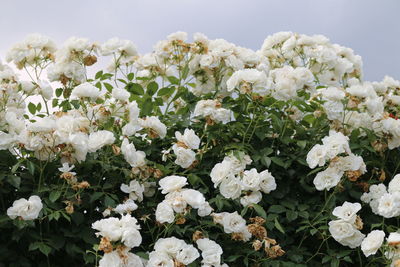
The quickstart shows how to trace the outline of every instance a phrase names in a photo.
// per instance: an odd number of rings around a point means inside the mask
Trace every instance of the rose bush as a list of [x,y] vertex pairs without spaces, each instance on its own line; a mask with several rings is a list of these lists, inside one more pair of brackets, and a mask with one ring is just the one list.
[[[362,60],[352,50],[330,42],[323,35],[309,36],[288,32],[281,32],[268,37],[257,52],[220,39],[212,40],[201,34],[196,34],[190,43],[185,33],[177,32],[156,44],[152,53],[140,55],[131,41],[114,38],[101,45],[83,38],[72,37],[59,48],[47,37],[35,33],[11,48],[0,68],[0,262],[6,266],[206,266],[380,266],[385,265],[400,266],[400,236],[398,232],[400,209],[400,119],[400,82],[386,76],[380,83],[362,80]],[[107,70],[95,69],[101,60],[112,60]]]

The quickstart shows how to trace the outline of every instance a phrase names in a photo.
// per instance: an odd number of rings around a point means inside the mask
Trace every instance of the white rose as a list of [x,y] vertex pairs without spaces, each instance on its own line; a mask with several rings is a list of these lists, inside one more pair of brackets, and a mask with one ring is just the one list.
[[187,149],[183,147],[181,147],[175,144],[174,146],[173,144],[173,150],[175,154],[177,157],[175,161],[175,163],[183,168],[189,168],[195,160],[196,158],[196,153],[190,149]]
[[121,184],[120,188],[122,192],[127,193],[129,194],[129,198],[133,200],[143,201],[143,194],[145,189],[143,184],[141,184],[136,180],[132,180],[129,184],[129,186],[125,184]]
[[349,246],[350,248],[354,248],[360,246],[363,239],[366,236],[359,231],[351,224],[345,221],[341,220],[336,220],[334,221],[330,221],[329,224],[329,230],[333,238],[340,243],[345,246]]
[[140,167],[145,165],[146,163],[145,159],[146,155],[143,151],[137,151],[134,145],[135,144],[129,143],[128,139],[124,138],[124,139],[121,146],[121,151],[125,159],[131,166],[132,167]]
[[180,142],[183,142],[188,148],[193,149],[198,149],[200,144],[200,139],[192,129],[185,129],[183,136],[180,132],[175,132],[176,139]]
[[115,140],[114,134],[112,132],[105,130],[100,130],[102,131],[93,132],[89,135],[88,146],[88,152],[95,152],[103,147],[103,146],[113,144]]
[[241,196],[241,187],[239,183],[239,180],[233,176],[232,176],[224,179],[223,179],[220,185],[220,193],[226,198],[235,199]]
[[163,201],[157,205],[157,208],[155,213],[156,217],[156,220],[161,223],[172,223],[174,220],[175,219],[174,212],[171,206],[166,203],[168,202]]
[[361,249],[366,257],[371,256],[369,255],[374,255],[381,246],[384,240],[385,234],[383,231],[379,230],[372,230],[362,242],[361,245]]
[[87,82],[83,83],[74,88],[71,94],[71,97],[74,98],[79,98],[88,97],[92,99],[96,99],[96,98],[100,97],[101,93],[99,89],[91,84]]
[[14,218],[20,217],[24,220],[33,220],[37,218],[38,218],[40,212],[43,207],[40,197],[33,195],[27,200],[24,198],[19,199],[14,201],[12,207],[8,208],[7,211],[7,215],[12,219],[16,219]]
[[197,249],[195,248],[191,245],[187,245],[179,251],[176,256],[176,259],[181,263],[188,265],[198,258],[200,255]]
[[314,179],[313,182],[317,190],[321,191],[327,189],[325,190],[329,190],[337,185],[343,175],[343,172],[338,170],[334,168],[328,167],[327,169],[318,173]]
[[216,164],[211,171],[210,176],[215,188],[221,183],[221,181],[229,175],[231,169],[231,165],[230,161],[224,161],[220,163],[218,163]]
[[380,197],[378,207],[378,214],[386,218],[390,218],[395,217],[400,215],[400,193],[395,192],[397,193],[389,194],[391,193],[385,193],[384,195]]
[[260,202],[262,198],[262,195],[260,191],[253,191],[255,192],[251,192],[251,194],[241,197],[240,202],[243,206],[247,206],[252,204],[256,204]]
[[130,95],[130,94],[127,90],[118,88],[113,88],[112,93],[112,97],[116,99],[121,101],[128,102]]
[[400,244],[400,233],[396,232],[391,232],[393,233],[390,233],[387,239],[388,245],[392,246],[396,246]]
[[178,190],[180,191],[176,191],[168,193],[165,197],[165,201],[170,205],[175,212],[180,213],[184,212],[184,211],[187,207],[187,203],[183,197],[182,196],[182,191]]
[[166,267],[173,267],[175,266],[174,262],[166,253],[157,251],[154,251],[149,254],[149,260],[147,263],[146,267],[161,267],[159,266]]
[[242,188],[242,190],[246,190],[256,191],[259,189],[259,185],[261,181],[261,178],[259,174],[255,168],[250,169],[252,170],[247,170],[243,172],[243,176],[241,180],[240,179],[240,184]]
[[159,181],[159,184],[162,190],[162,193],[165,194],[176,191],[181,189],[186,185],[188,184],[186,178],[182,176],[168,176],[166,177],[165,177]]
[[391,193],[400,192],[400,174],[398,174],[393,177],[393,178],[389,183],[388,188],[388,192]]
[[174,257],[175,257],[178,252],[187,245],[184,241],[175,237],[171,237],[167,238],[159,238],[154,246],[154,250],[157,251],[166,253]]
[[340,219],[338,220],[330,221],[329,224],[329,231],[334,239],[338,241],[348,237],[351,237],[357,229],[355,228],[353,224]]
[[359,203],[352,203],[345,201],[342,206],[339,206],[334,209],[332,213],[332,214],[340,219],[341,219],[350,223],[354,223],[356,219],[356,214],[360,209],[361,211],[361,204]]
[[92,228],[98,231],[100,231],[95,235],[97,236],[102,235],[100,236],[106,237],[111,241],[117,241],[121,239],[122,231],[120,225],[120,221],[119,219],[114,217],[109,217],[111,218],[102,219],[97,221],[92,224]]
[[225,213],[225,214],[222,218],[222,224],[226,233],[239,233],[244,231],[244,229],[247,229],[246,222],[236,211],[233,213]]
[[198,209],[205,204],[206,201],[205,198],[202,193],[196,190],[190,189],[185,189],[181,191],[182,195],[182,198],[192,207],[196,209]]
[[264,170],[259,174],[260,176],[261,181],[260,182],[260,190],[267,194],[276,189],[277,187],[275,180],[275,179],[272,175],[268,170]]

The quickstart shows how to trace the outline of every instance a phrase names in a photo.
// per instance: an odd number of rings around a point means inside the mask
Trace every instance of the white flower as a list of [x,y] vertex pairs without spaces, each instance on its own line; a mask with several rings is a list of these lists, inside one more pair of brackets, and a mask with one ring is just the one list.
[[274,191],[277,187],[275,180],[275,179],[272,175],[268,170],[264,170],[259,174],[260,176],[260,188],[264,193],[268,194],[272,191]]
[[162,139],[166,136],[167,129],[166,128],[165,124],[162,123],[157,117],[153,116],[149,117],[147,117],[143,119],[139,119],[138,121],[141,127],[150,129],[152,131]]
[[38,218],[39,214],[42,209],[43,205],[39,196],[33,195],[27,200],[24,198],[19,199],[14,201],[12,207],[8,208],[7,211],[7,215],[12,219],[16,219],[14,218],[20,217],[24,220],[33,220],[37,218]]
[[95,99],[99,97],[100,97],[101,93],[99,89],[91,84],[87,82],[86,82],[84,83],[83,83],[74,88],[72,91],[71,97],[80,98],[89,97],[87,98]]
[[391,193],[400,192],[400,174],[398,174],[393,177],[393,178],[389,183],[388,188],[388,192]]
[[352,248],[358,247],[361,243],[364,236],[361,232],[356,229],[353,224],[350,223],[339,219],[340,220],[330,221],[329,224],[329,231],[334,239],[343,245],[348,246]]
[[131,267],[129,266],[136,267],[144,267],[143,263],[140,257],[134,254],[129,252],[127,248],[123,250],[115,250],[111,252],[107,253],[105,253],[101,260],[99,262],[99,267]]
[[186,178],[181,176],[167,176],[159,181],[159,184],[162,190],[161,194],[167,194],[167,193],[176,191],[181,189],[186,185],[188,184]]
[[203,266],[220,266],[220,258],[223,252],[223,251],[220,245],[219,245],[214,241],[207,238],[197,239],[196,243],[198,247],[202,252],[201,255],[203,259],[202,260]]
[[198,149],[200,144],[200,139],[192,129],[186,129],[185,128],[183,136],[179,131],[175,132],[176,139],[180,142],[184,143],[188,148],[193,149]]
[[241,196],[241,187],[238,179],[233,176],[233,177],[224,178],[221,183],[220,186],[220,193],[226,198],[235,199]]
[[321,191],[326,190],[324,189],[329,190],[337,185],[343,175],[343,172],[338,170],[334,168],[328,167],[327,169],[318,173],[314,179],[313,182],[317,190]]
[[396,246],[400,244],[400,233],[396,232],[391,232],[393,233],[390,233],[387,239],[388,245],[392,246]]
[[156,216],[156,220],[161,223],[172,223],[174,220],[175,219],[174,212],[171,206],[165,201],[161,202],[157,205],[157,206],[155,214]]
[[172,148],[174,152],[174,153],[177,157],[175,161],[175,163],[183,168],[189,168],[195,160],[196,158],[196,153],[190,149],[187,149],[176,144],[174,144]]
[[379,198],[378,210],[378,214],[386,218],[390,218],[395,217],[400,215],[400,193],[395,193],[391,194],[389,193],[385,193],[384,195]]
[[218,163],[216,164],[211,171],[210,176],[215,188],[221,183],[221,181],[229,175],[231,171],[231,165],[230,161],[224,161],[220,163]]
[[243,206],[247,206],[252,204],[256,204],[260,202],[262,198],[262,195],[260,191],[255,191],[253,192],[252,192],[248,195],[241,197],[240,202]]
[[129,100],[130,94],[127,90],[118,88],[113,88],[112,91],[112,97],[116,99],[121,101],[126,102]]
[[112,132],[105,130],[100,130],[102,131],[93,132],[89,135],[88,146],[88,152],[95,152],[100,149],[104,146],[113,144],[115,140],[114,134]]
[[311,169],[315,168],[316,166],[320,166],[320,167],[325,165],[327,156],[327,149],[325,146],[318,144],[317,144],[308,152],[306,161]]
[[122,204],[117,205],[114,209],[114,211],[122,215],[125,213],[129,213],[137,209],[138,207],[134,201],[135,200],[129,199]]
[[127,193],[129,194],[129,198],[133,200],[138,200],[140,203],[143,199],[143,194],[145,189],[143,184],[139,183],[137,180],[132,180],[129,184],[129,186],[125,184],[121,184],[120,188],[122,192]]
[[130,248],[136,247],[140,245],[142,241],[142,238],[139,231],[140,227],[137,223],[137,220],[129,214],[128,214],[121,217],[121,219],[115,218],[114,217],[103,219],[97,221],[92,224],[92,228],[99,231],[96,236],[102,235],[100,236],[107,237],[111,241],[120,241],[124,243],[124,245]]
[[251,88],[254,92],[262,94],[260,95],[265,95],[266,91],[267,79],[265,72],[259,71],[256,69],[242,69],[244,70],[239,70],[233,73],[233,74],[227,81],[227,90],[232,92],[235,88],[239,88],[242,93],[246,93],[246,91],[242,87],[244,83],[251,84]]
[[183,248],[185,247],[186,243],[182,240],[179,239],[175,237],[171,237],[167,238],[159,238],[154,246],[154,251],[164,252],[172,256],[173,257],[175,257],[178,252]]
[[361,204],[359,203],[352,203],[345,201],[342,206],[339,206],[334,209],[332,213],[334,216],[338,217],[338,218],[350,223],[354,223],[356,219],[356,214],[360,209],[361,211]]
[[196,190],[192,189],[186,189],[182,190],[182,198],[192,207],[196,209],[198,209],[204,205],[206,201],[205,198],[202,193]]
[[149,254],[149,260],[147,263],[146,267],[161,267],[159,266],[166,267],[174,267],[175,265],[173,259],[168,256],[169,255],[165,253],[160,251],[154,251]]
[[39,94],[40,94],[47,100],[51,100],[53,96],[53,89],[49,83],[45,81],[39,80],[38,83],[38,90]]
[[259,189],[259,185],[261,181],[261,179],[260,175],[255,168],[250,169],[252,170],[247,170],[243,172],[243,176],[241,180],[240,181],[241,189],[243,190],[247,190],[256,191]]
[[329,136],[324,137],[322,140],[324,146],[326,146],[327,154],[328,158],[331,159],[342,153],[346,153],[350,154],[351,153],[348,141],[350,139],[346,136],[344,136],[341,132],[337,132],[332,130],[329,132]]
[[186,245],[177,253],[176,258],[179,262],[185,265],[188,265],[198,258],[200,255],[197,249],[195,248],[191,245]]
[[75,172],[71,172],[71,171],[75,166],[76,165],[68,166],[70,165],[66,162],[65,164],[64,162],[61,168],[58,168],[59,171],[63,173],[71,173],[72,175],[76,175],[76,173]]
[[127,40],[123,40],[114,37],[110,39],[102,45],[100,49],[103,56],[111,55],[113,53],[117,53],[122,55],[126,57],[131,57],[136,56],[138,55],[137,50],[135,46],[131,41]]
[[129,143],[128,139],[126,138],[125,137],[121,145],[121,152],[123,155],[125,159],[131,166],[132,167],[140,167],[145,165],[146,163],[145,159],[146,155],[143,151],[137,151],[133,143]]
[[381,246],[383,242],[385,237],[385,233],[383,231],[379,230],[372,230],[362,242],[361,245],[361,249],[366,257],[371,256],[369,255],[374,255]]

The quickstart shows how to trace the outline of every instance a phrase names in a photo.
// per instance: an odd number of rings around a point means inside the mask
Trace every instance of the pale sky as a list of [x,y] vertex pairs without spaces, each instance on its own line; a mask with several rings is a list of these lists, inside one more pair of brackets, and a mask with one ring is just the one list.
[[177,31],[185,31],[189,33],[202,32],[212,39],[222,38],[241,46],[256,50],[260,48],[266,36],[281,31],[290,31],[307,34],[322,34],[328,37],[331,41],[351,48],[363,57],[365,80],[381,80],[386,74],[400,80],[400,24],[399,20],[400,0],[278,0],[274,1],[264,0],[110,0],[1,0],[2,13],[0,17],[0,57],[4,58],[5,52],[12,44],[22,40],[27,34],[35,32],[45,34],[52,38],[61,46],[62,42],[71,36],[84,37],[94,41],[102,42],[112,37],[117,37],[132,40],[137,46],[140,52],[150,52],[157,41],[163,39],[170,33]]

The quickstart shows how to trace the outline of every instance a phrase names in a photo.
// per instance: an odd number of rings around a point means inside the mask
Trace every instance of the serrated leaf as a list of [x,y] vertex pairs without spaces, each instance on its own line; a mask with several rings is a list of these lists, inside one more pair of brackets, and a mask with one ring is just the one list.
[[154,95],[157,92],[158,88],[159,88],[157,83],[153,81],[151,82],[147,85],[147,91],[146,93],[150,96]]
[[260,216],[265,219],[267,218],[266,212],[265,211],[260,205],[256,204],[252,204],[252,205],[254,209],[257,213]]
[[171,84],[173,84],[178,85],[179,83],[179,79],[173,76],[168,76],[167,78]]
[[158,92],[157,95],[160,96],[168,96],[172,95],[175,89],[175,87],[163,87],[165,88],[161,88]]
[[125,88],[127,91],[133,94],[139,95],[143,95],[144,94],[144,90],[140,84],[134,83],[129,83]]
[[52,191],[49,196],[49,200],[52,202],[55,202],[61,195],[61,191]]

